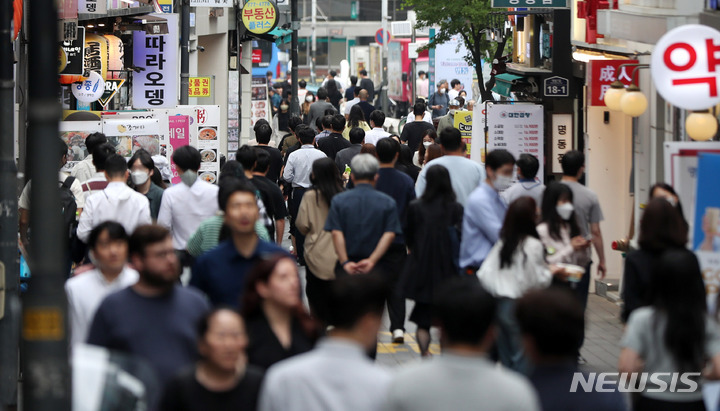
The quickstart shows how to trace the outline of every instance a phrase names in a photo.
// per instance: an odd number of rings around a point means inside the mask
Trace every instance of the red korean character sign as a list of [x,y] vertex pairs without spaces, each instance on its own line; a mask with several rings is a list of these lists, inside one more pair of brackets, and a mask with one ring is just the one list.
[[632,79],[633,67],[626,66],[620,67],[628,64],[637,64],[638,60],[592,60],[589,62],[588,77],[588,83],[590,86],[588,89],[588,105],[593,106],[605,106],[604,99],[605,92],[610,89],[611,85],[614,81],[618,80],[627,86],[632,83]]
[[659,40],[652,54],[651,69],[653,80],[658,91],[664,99],[677,107],[688,110],[704,110],[720,103],[720,92],[718,88],[720,57],[720,32],[708,26],[700,25],[684,25],[668,32]]

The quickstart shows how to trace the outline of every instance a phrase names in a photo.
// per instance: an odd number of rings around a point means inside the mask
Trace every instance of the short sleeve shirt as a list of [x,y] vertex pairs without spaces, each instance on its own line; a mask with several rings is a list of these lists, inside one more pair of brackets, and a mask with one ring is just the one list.
[[[71,185],[70,189],[74,196],[76,201],[76,205],[78,209],[84,208],[85,200],[85,196],[84,196],[81,183],[76,178]],[[24,188],[18,201],[19,208],[30,210],[31,181],[29,181]],[[65,172],[59,172],[58,181],[58,186],[59,188],[68,176]]]
[[573,203],[581,233],[581,235],[586,236],[590,233],[590,224],[599,223],[604,219],[597,195],[592,191],[580,183],[572,181],[562,181],[573,191]]

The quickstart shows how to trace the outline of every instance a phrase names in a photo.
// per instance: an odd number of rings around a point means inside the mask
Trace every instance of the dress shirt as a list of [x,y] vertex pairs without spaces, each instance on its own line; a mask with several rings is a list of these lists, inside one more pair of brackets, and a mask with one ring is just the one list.
[[526,292],[536,289],[540,289],[548,287],[552,281],[552,277],[545,259],[545,248],[540,240],[528,236],[517,246],[512,256],[510,266],[501,267],[500,253],[504,243],[500,239],[493,247],[483,263],[477,275],[484,288],[497,297],[516,299],[522,297]]
[[350,147],[351,143],[343,137],[341,133],[333,132],[328,137],[321,140],[317,142],[318,149],[325,153],[331,159],[335,160],[337,152],[343,149]]
[[328,137],[331,133],[331,131],[329,130],[323,130],[316,135],[315,139],[315,143],[318,143],[319,140],[323,138]]
[[374,365],[360,345],[349,340],[334,338],[326,338],[318,343],[316,349],[284,361],[271,368],[266,376],[260,396],[260,411],[303,411],[307,410],[320,411],[378,411],[383,409],[391,377],[387,371]]
[[201,222],[215,215],[219,208],[217,198],[219,187],[199,179],[190,187],[183,183],[176,184],[164,191],[157,223],[172,231],[174,248],[178,250],[184,250],[189,237],[197,230]]
[[311,145],[307,144],[302,146],[300,149],[295,151],[290,154],[283,174],[283,179],[289,183],[294,187],[310,188],[312,184],[310,178],[312,171],[312,166],[315,160],[327,157],[322,151],[316,149]]
[[351,100],[347,101],[345,106],[344,113],[345,115],[349,115],[352,107],[356,104],[360,102],[360,101],[359,97],[355,97]]
[[452,100],[452,99],[456,99],[459,95],[459,90],[451,89],[447,92],[448,97]]
[[386,132],[382,127],[376,127],[366,133],[364,143],[369,144],[376,145],[380,139],[390,137],[390,133]]
[[416,193],[417,197],[421,197],[424,192],[426,185],[426,175],[429,168],[434,165],[439,165],[444,167],[448,170],[453,188],[457,198],[457,202],[465,206],[469,196],[481,183],[486,177],[484,167],[479,163],[461,156],[450,156],[446,155],[426,163],[418,176],[416,184]]
[[493,187],[484,182],[481,186],[474,190],[469,197],[464,211],[463,226],[460,255],[460,267],[480,267],[494,245],[498,240],[507,209],[507,205]]
[[74,177],[81,183],[82,183],[92,178],[95,173],[97,173],[96,169],[93,163],[93,157],[91,153],[81,161],[74,166],[70,174],[70,175]]
[[71,342],[72,346],[85,342],[90,325],[97,309],[105,296],[135,284],[139,276],[136,270],[126,266],[119,275],[110,283],[97,268],[78,275],[69,279],[64,285],[68,300],[68,307],[71,325]]
[[86,202],[85,207],[80,217],[77,233],[78,238],[86,243],[93,228],[105,221],[111,220],[120,223],[129,235],[140,225],[152,223],[148,198],[132,189],[122,182],[109,182],[107,188],[89,197]]
[[333,197],[330,211],[324,229],[328,231],[338,230],[344,233],[347,254],[349,258],[359,260],[369,257],[375,249],[382,236],[387,232],[392,232],[398,235],[402,234],[400,222],[395,201],[392,197],[376,190],[369,184],[359,184],[354,189],[343,192]]

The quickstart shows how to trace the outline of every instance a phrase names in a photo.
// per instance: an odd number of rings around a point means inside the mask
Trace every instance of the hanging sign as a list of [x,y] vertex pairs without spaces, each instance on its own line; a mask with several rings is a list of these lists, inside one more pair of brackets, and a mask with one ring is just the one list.
[[618,80],[628,87],[632,82],[632,67],[619,67],[625,64],[637,64],[638,60],[592,60],[589,62],[588,77],[588,105],[593,106],[605,106],[604,99],[605,92],[610,89],[611,85],[614,81]]
[[78,5],[78,13],[101,14],[107,14],[107,0],[79,0]]
[[98,99],[103,108],[105,108],[125,82],[125,79],[110,79],[105,81],[105,86],[103,95]]
[[73,94],[78,101],[85,103],[90,103],[98,100],[103,94],[105,90],[103,78],[96,71],[92,71],[87,79],[79,83],[73,84],[71,88]]
[[211,97],[211,91],[210,87],[211,83],[211,77],[190,77],[189,82],[189,97]]
[[177,92],[178,66],[177,62],[179,41],[178,34],[178,14],[163,14],[162,17],[167,20],[168,34],[160,35],[148,35],[143,31],[133,31],[133,60],[135,65],[146,70],[133,75],[133,108],[171,108],[177,105]]
[[242,8],[242,20],[243,24],[248,31],[255,34],[265,34],[276,28],[278,21],[278,17],[277,8],[273,2],[269,0],[248,0]]
[[77,27],[77,32],[76,39],[71,41],[63,41],[60,48],[64,51],[64,55],[66,59],[66,63],[60,74],[63,75],[75,75],[79,76],[83,75],[84,68],[83,70],[85,55],[84,56],[85,47],[85,27]]

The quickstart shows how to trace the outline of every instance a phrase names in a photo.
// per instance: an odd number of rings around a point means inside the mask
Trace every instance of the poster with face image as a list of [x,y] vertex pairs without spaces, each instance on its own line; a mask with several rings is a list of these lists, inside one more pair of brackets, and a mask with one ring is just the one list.
[[86,158],[90,154],[85,144],[85,140],[87,136],[95,132],[102,132],[102,124],[98,121],[64,121],[59,123],[61,139],[68,145],[67,163],[62,170],[69,173],[78,163]]

